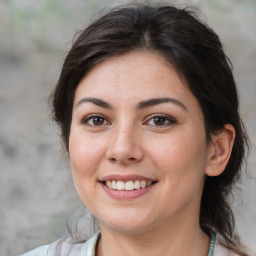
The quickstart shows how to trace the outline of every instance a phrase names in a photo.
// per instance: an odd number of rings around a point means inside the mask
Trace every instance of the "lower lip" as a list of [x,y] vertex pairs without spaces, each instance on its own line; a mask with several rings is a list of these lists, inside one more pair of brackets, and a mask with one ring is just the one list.
[[151,190],[151,188],[156,184],[153,184],[145,188],[137,189],[129,191],[125,190],[114,190],[109,188],[102,183],[100,183],[105,192],[111,197],[117,199],[124,199],[122,200],[129,199],[134,199],[139,197],[145,194]]

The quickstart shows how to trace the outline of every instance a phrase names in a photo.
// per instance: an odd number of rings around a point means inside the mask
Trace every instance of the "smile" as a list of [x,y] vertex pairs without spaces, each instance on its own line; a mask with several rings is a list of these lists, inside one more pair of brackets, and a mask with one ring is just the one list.
[[138,180],[133,181],[131,180],[124,182],[126,181],[116,180],[111,180],[113,181],[107,180],[109,181],[103,181],[104,185],[113,190],[125,191],[129,191],[143,189],[153,184],[153,182],[152,181]]

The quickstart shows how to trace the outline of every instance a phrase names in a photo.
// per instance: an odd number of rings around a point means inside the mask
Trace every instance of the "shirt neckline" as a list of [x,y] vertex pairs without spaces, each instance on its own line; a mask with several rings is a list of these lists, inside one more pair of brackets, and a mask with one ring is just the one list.
[[[101,236],[101,232],[98,232],[88,240],[85,243],[80,252],[78,256],[95,256],[96,246],[98,241]],[[216,236],[215,232],[211,231],[211,239],[209,249],[207,256],[213,256],[215,246],[216,242]]]

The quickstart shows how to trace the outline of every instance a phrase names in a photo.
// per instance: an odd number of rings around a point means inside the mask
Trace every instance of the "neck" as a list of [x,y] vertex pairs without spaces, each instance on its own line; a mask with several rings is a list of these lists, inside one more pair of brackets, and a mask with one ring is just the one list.
[[190,225],[188,221],[183,222],[177,221],[173,223],[167,223],[165,222],[163,226],[151,229],[144,232],[143,231],[131,234],[130,233],[118,232],[114,230],[102,227],[101,238],[97,247],[97,256],[107,256],[132,255],[136,256],[143,255],[151,256],[156,255],[166,255],[180,256],[184,255],[197,256],[206,256],[208,252],[210,242],[210,238],[202,231],[198,223]]

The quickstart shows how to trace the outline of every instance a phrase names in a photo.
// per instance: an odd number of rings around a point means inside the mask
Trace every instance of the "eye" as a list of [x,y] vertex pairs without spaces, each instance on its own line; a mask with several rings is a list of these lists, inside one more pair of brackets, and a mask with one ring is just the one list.
[[177,123],[175,119],[165,115],[155,115],[149,119],[148,120],[145,124],[153,126],[166,126]]
[[83,124],[84,124],[88,126],[98,126],[109,125],[110,123],[110,122],[106,120],[106,118],[100,115],[91,115],[86,117],[80,122]]

